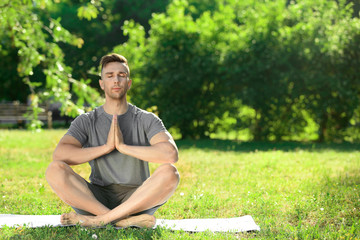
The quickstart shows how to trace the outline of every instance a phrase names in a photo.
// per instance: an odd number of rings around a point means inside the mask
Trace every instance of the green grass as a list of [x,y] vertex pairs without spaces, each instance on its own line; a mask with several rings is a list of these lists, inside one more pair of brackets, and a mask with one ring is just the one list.
[[[158,228],[154,230],[144,229],[135,229],[117,230],[109,226],[105,229],[87,229],[79,227],[61,228],[3,228],[0,233],[0,238],[25,239],[91,239],[94,234],[100,239],[239,239],[360,239],[360,144],[322,144],[289,142],[277,143],[244,143],[222,140],[201,140],[199,141],[177,141],[180,151],[180,158],[177,166],[181,175],[181,182],[173,197],[156,214],[157,218],[179,219],[188,218],[223,218],[250,215],[261,228],[261,232],[236,234],[230,233],[189,233]],[[51,159],[52,152],[65,130],[45,130],[39,133],[34,133],[27,131],[13,131],[0,130],[0,214],[60,214],[72,210],[57,198],[45,181],[44,172]],[[89,172],[89,167],[86,165],[74,167],[87,179]],[[151,165],[152,172],[157,165]]]

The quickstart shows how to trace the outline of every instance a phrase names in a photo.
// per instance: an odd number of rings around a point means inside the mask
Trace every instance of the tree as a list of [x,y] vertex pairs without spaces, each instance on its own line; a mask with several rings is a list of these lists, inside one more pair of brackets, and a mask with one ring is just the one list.
[[90,85],[100,91],[101,90],[98,83],[98,70],[97,66],[100,60],[100,57],[112,51],[114,47],[121,43],[124,43],[127,39],[121,28],[125,21],[132,20],[142,25],[147,33],[149,26],[148,22],[153,12],[163,12],[169,0],[154,0],[150,1],[146,0],[131,1],[127,0],[103,0],[95,2],[98,14],[88,15],[85,17],[79,17],[77,13],[79,8],[83,6],[88,7],[90,3],[85,5],[81,1],[62,1],[50,9],[49,13],[53,19],[61,18],[61,22],[62,26],[83,39],[84,43],[81,48],[67,44],[60,44],[65,56],[65,63],[74,70],[72,74],[75,79],[92,79]]
[[[114,50],[125,54],[133,64],[136,85],[132,100],[141,106],[155,109],[167,123],[180,129],[183,137],[199,137],[208,136],[221,126],[221,119],[225,117],[235,119],[235,121],[227,121],[224,126],[238,128],[242,124],[246,124],[251,130],[255,140],[280,140],[303,133],[310,116],[319,126],[319,141],[324,140],[326,131],[328,139],[333,139],[337,135],[341,137],[349,125],[359,100],[359,79],[353,70],[358,68],[358,58],[356,40],[359,34],[358,18],[352,17],[352,6],[343,1],[326,1],[322,0],[294,2],[278,0],[260,2],[255,1],[211,1],[207,7],[205,2],[183,1],[172,1],[165,14],[155,14],[150,22],[151,30],[147,38],[143,27],[131,21],[125,22],[124,29],[130,38],[126,43],[118,46]],[[244,121],[244,114],[238,112],[242,109],[247,109],[248,115]],[[345,66],[352,66],[351,70]]]
[[256,111],[256,115],[251,127],[255,139],[260,140],[272,139],[281,140],[283,137],[300,134],[306,125],[306,112],[319,126],[319,141],[339,139],[343,139],[345,131],[353,115],[359,100],[359,79],[354,73],[354,69],[358,68],[359,57],[357,53],[358,46],[354,45],[359,34],[359,20],[352,17],[352,5],[342,1],[320,1],[303,1],[299,2],[269,1],[265,3],[257,2],[245,7],[238,16],[242,16],[237,22],[244,22],[242,32],[246,32],[245,44],[234,45],[228,53],[225,62],[234,71],[229,71],[229,79],[236,91],[232,92],[234,98],[240,98],[242,102]]
[[[85,101],[91,104],[95,104],[100,100],[98,93],[93,89],[88,86],[86,80],[77,80],[73,79],[71,73],[72,69],[64,64],[64,56],[63,52],[59,46],[60,43],[70,44],[80,48],[83,44],[83,40],[74,36],[60,25],[60,18],[54,19],[49,16],[47,9],[51,7],[53,3],[46,1],[9,0],[4,2],[0,5],[0,26],[1,30],[0,37],[4,43],[1,47],[1,55],[6,57],[6,61],[10,59],[10,55],[17,55],[17,62],[11,62],[9,69],[10,72],[15,72],[13,66],[16,66],[16,71],[19,76],[28,87],[33,95],[31,105],[33,109],[33,113],[30,117],[32,121],[30,127],[34,129],[40,126],[41,122],[37,120],[37,113],[42,110],[39,105],[42,101],[49,100],[63,103],[62,104],[61,110],[68,115],[76,115],[83,110]],[[94,9],[88,4],[87,10],[80,11],[80,16],[94,15]],[[45,81],[41,82],[36,80],[42,73],[45,77]],[[70,91],[76,94],[76,102]],[[16,86],[17,92],[24,87]]]
[[358,42],[360,31],[360,23],[358,18],[353,18],[353,12],[352,4],[347,4],[346,1],[302,1],[301,3],[289,5],[289,15],[292,26],[292,31],[291,42],[300,49],[298,57],[302,63],[298,68],[301,73],[301,78],[302,86],[297,87],[302,90],[306,107],[312,117],[319,127],[319,141],[330,140],[339,140],[343,139],[346,128],[350,126],[350,120],[354,114],[355,109],[359,104],[360,91],[359,90],[360,80],[355,71],[360,67],[359,63],[360,59]]
[[201,15],[204,16],[196,21],[184,11],[188,5],[185,1],[174,1],[164,14],[154,14],[150,22],[151,30],[146,40],[143,28],[133,22],[129,22],[124,26],[125,32],[129,34],[128,42],[115,48],[114,51],[123,53],[128,56],[130,62],[139,63],[141,58],[141,63],[132,66],[135,72],[140,75],[138,85],[133,87],[142,94],[132,94],[132,101],[146,108],[154,107],[162,119],[171,126],[179,129],[184,139],[188,137],[195,138],[209,136],[210,124],[216,115],[222,115],[224,103],[221,94],[224,84],[221,83],[218,69],[221,51],[214,51],[217,47],[212,42],[216,44],[221,32],[217,33],[213,30],[217,27],[214,20],[209,14]]
[[[294,80],[293,73],[295,68],[293,60],[294,53],[291,49],[291,44],[287,46],[282,32],[286,19],[286,1],[269,1],[265,3],[256,1],[250,2],[246,5],[242,5],[239,12],[236,22],[242,23],[239,28],[238,33],[238,41],[230,42],[231,46],[225,56],[224,64],[227,77],[231,87],[230,88],[229,97],[241,100],[241,102],[255,111],[255,115],[248,126],[251,130],[255,140],[264,140],[273,139],[280,140],[284,136],[300,132],[306,122],[304,120],[300,111],[298,111],[296,106],[299,93],[294,86]],[[244,117],[236,111],[230,115],[236,118],[238,122],[244,122],[238,117]]]

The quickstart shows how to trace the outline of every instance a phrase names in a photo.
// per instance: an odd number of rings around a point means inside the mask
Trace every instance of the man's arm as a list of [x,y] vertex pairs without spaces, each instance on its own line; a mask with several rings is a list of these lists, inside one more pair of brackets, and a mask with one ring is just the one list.
[[[167,132],[160,132],[153,136],[150,140],[150,146],[133,146],[124,144],[123,139],[122,133],[118,125],[115,123],[114,129],[115,127],[115,145],[117,150],[122,153],[140,159],[144,161],[158,163],[174,163],[178,161],[178,150],[174,140],[171,135]],[[116,116],[114,116],[116,122],[117,124]]]
[[147,162],[162,163],[174,163],[178,161],[178,150],[174,141],[169,133],[165,132],[160,132],[153,137],[150,141],[151,146],[135,146],[127,145],[123,143],[118,145],[117,146],[118,151],[124,154],[129,155]]
[[101,146],[85,148],[83,148],[80,142],[75,138],[69,135],[65,135],[59,142],[53,154],[53,161],[62,161],[70,165],[76,165],[88,162],[96,158],[109,153],[115,149],[115,125],[113,120],[110,129],[108,136],[107,143]]

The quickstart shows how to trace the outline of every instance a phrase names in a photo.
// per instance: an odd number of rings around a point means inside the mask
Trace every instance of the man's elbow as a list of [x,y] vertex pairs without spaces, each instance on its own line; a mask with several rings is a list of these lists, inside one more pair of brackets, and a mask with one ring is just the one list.
[[177,162],[178,160],[178,151],[177,149],[173,149],[169,155],[169,162],[172,163],[172,164]]
[[61,157],[59,153],[56,151],[54,151],[52,156],[52,160],[55,161],[61,161]]
[[54,151],[52,156],[52,160],[55,161],[60,161],[65,163],[69,165],[75,165],[69,160],[71,159],[67,159],[58,151]]

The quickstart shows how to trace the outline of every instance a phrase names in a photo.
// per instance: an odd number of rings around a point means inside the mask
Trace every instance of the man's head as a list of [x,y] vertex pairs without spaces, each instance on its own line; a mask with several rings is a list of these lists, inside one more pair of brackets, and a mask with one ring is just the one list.
[[111,53],[113,54],[106,55],[102,57],[100,62],[101,68],[101,78],[99,81],[100,87],[104,90],[106,99],[116,99],[120,100],[126,98],[126,92],[130,89],[132,82],[130,78],[130,71],[127,62],[126,58],[119,54]]
[[128,77],[130,77],[130,71],[127,60],[125,57],[119,54],[113,53],[106,55],[102,57],[100,61],[101,69],[101,78],[102,76],[104,67],[106,67],[106,65],[112,62],[118,62],[123,64],[127,67],[128,73]]

